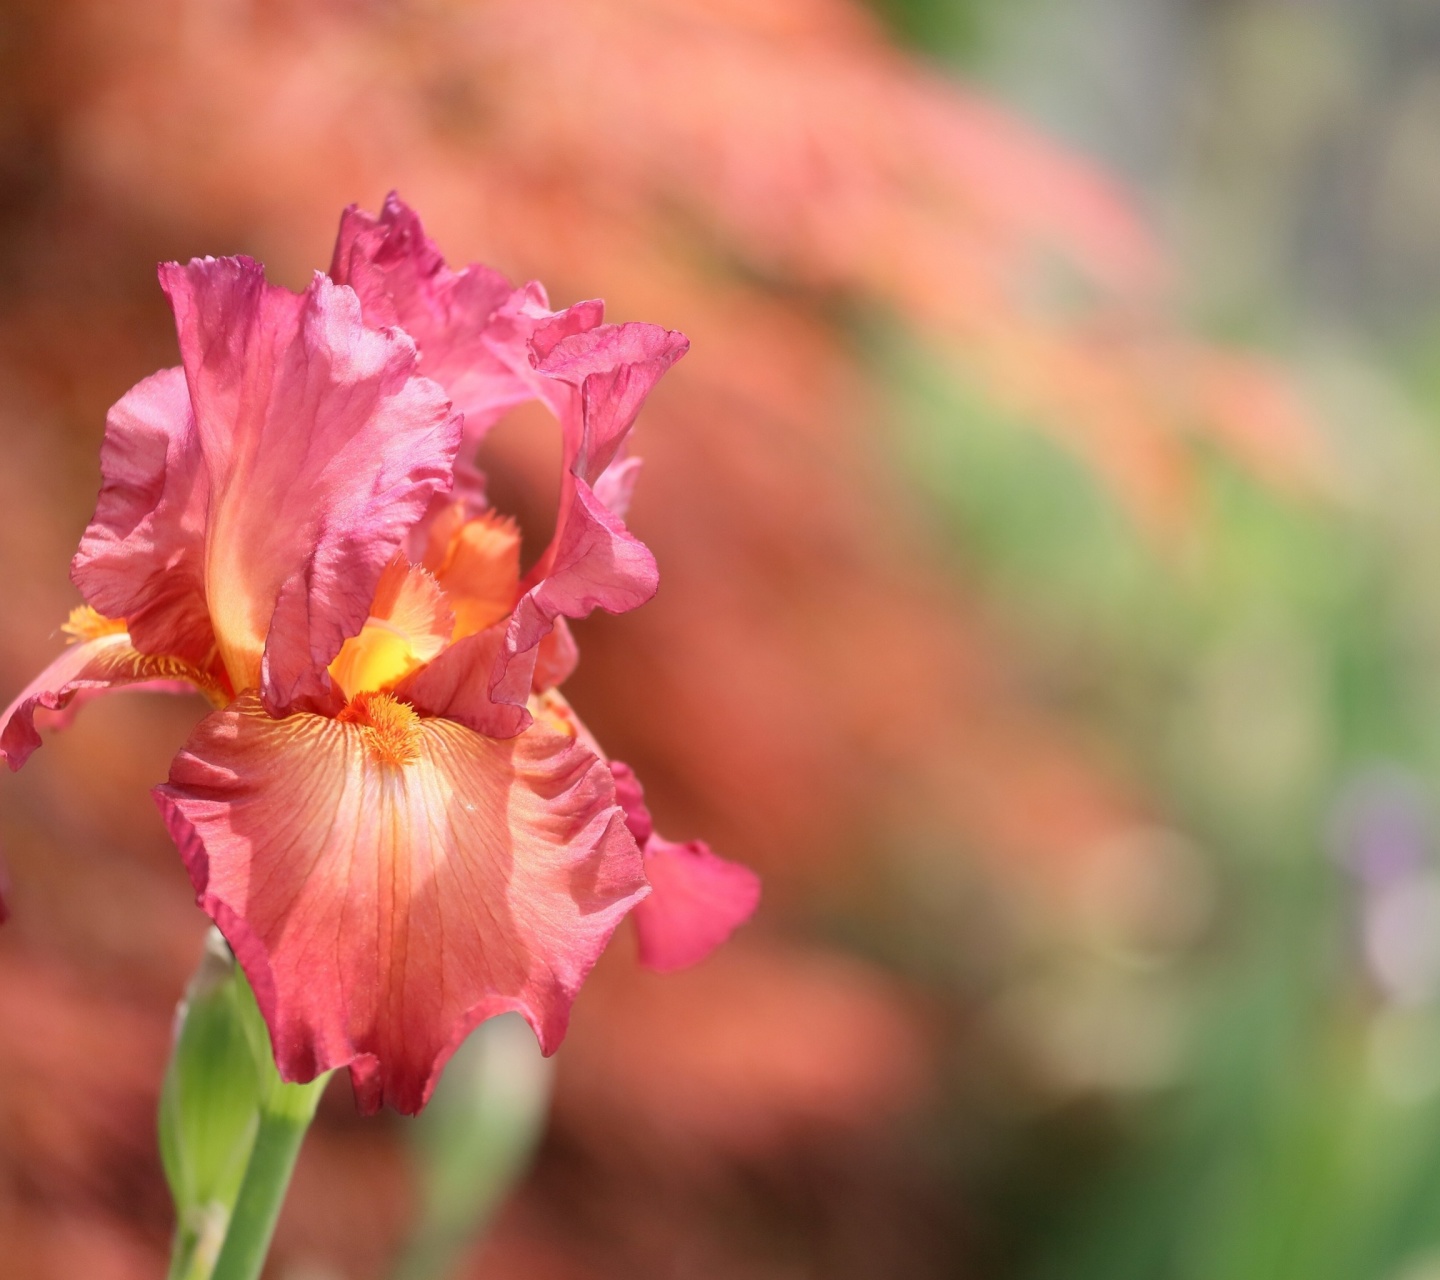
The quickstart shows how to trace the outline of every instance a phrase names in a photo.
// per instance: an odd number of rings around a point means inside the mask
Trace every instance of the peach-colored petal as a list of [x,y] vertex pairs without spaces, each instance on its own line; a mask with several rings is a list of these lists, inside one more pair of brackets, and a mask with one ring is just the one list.
[[431,555],[439,562],[432,569],[455,614],[454,640],[477,633],[508,618],[519,596],[520,532],[513,519],[488,512],[454,526],[448,519],[441,526],[450,528],[446,546]]
[[539,727],[501,742],[449,721],[425,718],[383,693],[357,700],[338,720],[302,712],[276,721],[251,694],[203,722],[155,794],[205,908],[226,935],[251,980],[269,1025],[281,1074],[294,1081],[349,1064],[362,1108],[421,1109],[446,1058],[478,1020],[515,1009],[529,1020],[547,1053],[560,1044],[577,990],[623,915],[646,894],[639,856],[604,766],[576,740]]

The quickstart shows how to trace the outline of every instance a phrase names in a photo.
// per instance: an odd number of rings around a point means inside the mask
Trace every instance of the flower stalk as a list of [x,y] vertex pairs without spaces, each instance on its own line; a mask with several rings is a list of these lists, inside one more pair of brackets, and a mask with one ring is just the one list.
[[329,1075],[305,1085],[279,1084],[261,1110],[253,1149],[220,1252],[209,1280],[257,1280],[263,1267],[302,1143]]

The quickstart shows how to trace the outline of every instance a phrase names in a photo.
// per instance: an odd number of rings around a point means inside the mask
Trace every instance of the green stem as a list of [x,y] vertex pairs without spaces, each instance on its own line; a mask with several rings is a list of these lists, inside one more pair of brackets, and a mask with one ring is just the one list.
[[259,1280],[299,1150],[311,1122],[327,1077],[323,1076],[308,1085],[278,1085],[262,1111],[253,1148],[211,1280]]

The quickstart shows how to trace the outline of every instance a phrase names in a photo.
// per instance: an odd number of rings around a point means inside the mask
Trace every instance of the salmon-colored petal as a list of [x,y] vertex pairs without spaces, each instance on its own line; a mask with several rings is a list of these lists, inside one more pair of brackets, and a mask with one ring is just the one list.
[[[123,687],[140,687],[161,692],[202,692],[214,702],[223,705],[227,695],[210,678],[179,657],[142,654],[134,646],[122,624],[107,624],[95,614],[89,620],[81,616],[90,611],[77,610],[74,615],[77,638],[0,713],[0,754],[13,770],[18,770],[42,743],[34,718],[41,712],[65,712],[85,698]],[[57,717],[56,728],[64,724],[64,717]]]
[[760,899],[760,880],[748,867],[718,857],[701,841],[677,844],[657,835],[638,780],[628,765],[614,760],[610,765],[617,797],[626,814],[628,827],[643,851],[646,875],[653,891],[634,912],[641,963],[655,971],[670,972],[690,966],[706,958],[754,913]]
[[455,526],[433,572],[450,602],[455,614],[454,639],[474,634],[508,618],[519,595],[521,533],[513,520],[489,511]]
[[204,576],[204,541],[208,482],[199,449],[184,371],[178,367],[162,371],[138,383],[109,410],[101,456],[102,486],[94,515],[72,564],[72,578],[86,600],[103,616],[126,619],[132,642],[142,652],[177,656],[206,671],[215,663],[215,640],[206,603]]
[[221,655],[237,689],[260,687],[271,710],[325,704],[332,694],[326,667],[365,621],[379,578],[411,528],[449,484],[461,427],[439,386],[415,375],[415,344],[401,332],[367,326],[355,293],[318,275],[302,295],[268,284],[258,263],[241,257],[163,264],[160,278],[174,309],[200,453],[209,479],[205,564],[206,593]]
[[645,873],[653,892],[634,911],[641,964],[658,972],[671,972],[697,964],[728,939],[735,930],[753,915],[760,898],[759,877],[746,866],[717,857],[702,841],[678,844],[653,836],[645,848]]
[[646,893],[639,853],[617,806],[609,772],[584,746],[540,726],[501,742],[448,721],[424,718],[387,695],[377,695],[336,719],[302,713],[277,721],[250,694],[203,722],[155,794],[205,908],[226,935],[256,990],[283,1076],[298,1081],[348,1063],[363,1110],[389,1103],[405,1113],[421,1109],[444,1062],[478,1020],[513,1009],[528,1019],[547,1053],[560,1044],[576,993],[619,921]]

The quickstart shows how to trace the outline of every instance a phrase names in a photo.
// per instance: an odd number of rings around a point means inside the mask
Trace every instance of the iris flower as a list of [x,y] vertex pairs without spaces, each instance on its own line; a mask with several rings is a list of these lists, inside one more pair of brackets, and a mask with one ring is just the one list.
[[[35,717],[123,685],[202,692],[212,704],[154,795],[204,909],[224,934],[255,991],[283,1077],[297,1082],[348,1065],[361,1110],[422,1108],[446,1059],[478,1021],[511,1009],[527,1018],[547,1054],[560,1044],[577,991],[624,915],[635,912],[641,962],[664,971],[699,961],[755,909],[759,884],[748,869],[656,835],[632,771],[607,757],[557,690],[577,661],[566,619],[643,605],[658,587],[654,557],[622,524],[639,460],[624,455],[625,440],[649,390],[688,346],[684,336],[649,324],[604,325],[598,301],[552,312],[538,284],[515,289],[490,268],[449,269],[411,211],[392,195],[379,216],[346,210],[330,270],[298,294],[266,282],[262,266],[242,256],[161,265],[160,280],[174,310],[182,364],[140,381],[108,414],[98,506],[71,568],[84,602],[65,625],[71,644],[0,719],[0,751],[16,770],[40,743]],[[519,529],[489,506],[473,448],[506,410],[531,399],[546,404],[560,424],[564,458],[556,531],[538,561],[522,575]]]

